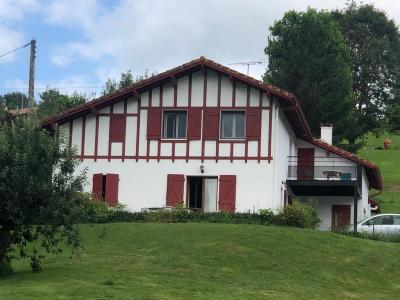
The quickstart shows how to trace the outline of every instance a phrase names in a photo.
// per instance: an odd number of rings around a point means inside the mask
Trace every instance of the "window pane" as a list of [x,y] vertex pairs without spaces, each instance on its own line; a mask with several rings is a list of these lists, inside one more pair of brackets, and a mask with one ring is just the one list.
[[235,114],[235,138],[244,138],[244,120],[245,118],[244,113],[240,112],[236,113]]
[[384,216],[382,220],[382,225],[394,225],[394,221],[393,216]]
[[177,128],[178,128],[177,138],[185,138],[186,136],[186,113],[180,113],[176,116],[178,116],[177,121],[178,119],[178,124]]
[[221,137],[224,138],[232,138],[233,136],[233,117],[232,113],[227,112],[223,112],[221,115],[222,120],[221,129]]
[[382,224],[382,217],[376,217],[370,220],[372,226],[373,225],[378,225]]
[[394,219],[394,225],[400,225],[400,216],[395,216],[393,217]]
[[174,137],[175,129],[175,119],[174,115],[170,114],[167,117],[167,138],[172,138]]
[[169,112],[164,112],[163,117],[163,138],[169,139],[180,138],[185,138],[186,136],[186,126],[187,114],[188,113],[179,111],[180,112],[171,111],[167,111]]

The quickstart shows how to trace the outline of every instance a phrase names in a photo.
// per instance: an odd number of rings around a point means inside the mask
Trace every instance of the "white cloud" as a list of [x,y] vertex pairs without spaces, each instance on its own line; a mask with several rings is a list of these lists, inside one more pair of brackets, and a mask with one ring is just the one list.
[[25,15],[26,13],[36,11],[39,6],[36,0],[1,0],[0,3],[0,21],[11,20],[15,20],[22,19]]
[[[34,12],[38,7],[36,0],[1,0],[0,3],[0,55],[16,48],[20,46],[24,43],[26,43],[25,38],[23,33],[19,30],[14,29],[13,22],[21,20],[28,12]],[[14,54],[10,54],[0,58],[0,64],[8,62],[14,60],[15,56]]]
[[[24,43],[24,37],[22,33],[17,31],[11,30],[4,26],[0,26],[0,54],[6,53],[7,52],[20,46]],[[15,57],[15,53],[12,53],[7,55],[0,58],[0,64],[12,61]]]
[[43,7],[46,17],[46,21],[49,23],[59,25],[64,25],[68,27],[76,26],[80,26],[87,29],[93,26],[92,21],[95,19],[96,15],[100,13],[100,6],[97,0],[63,0],[59,1],[57,0],[52,2],[48,5]]
[[[244,1],[238,0],[195,0],[191,1],[179,0],[124,0],[109,9],[94,0],[82,1],[59,1],[53,6],[53,15],[47,18],[51,22],[68,27],[72,24],[82,29],[86,40],[72,41],[55,49],[52,60],[55,65],[64,66],[76,60],[98,60],[100,65],[105,57],[110,57],[115,61],[107,72],[107,66],[101,66],[97,72],[98,77],[129,69],[142,74],[146,69],[153,71],[162,71],[203,55],[224,64],[247,61],[262,60],[264,64],[251,67],[250,74],[259,78],[265,69],[265,55],[263,51],[267,43],[268,28],[289,9],[302,10],[312,7],[319,9],[343,8],[347,0],[333,0],[329,1],[311,0],[298,1],[290,0],[273,1],[261,0]],[[387,10],[390,16],[400,20],[400,8],[397,0],[382,0],[377,7]],[[246,66],[235,66],[239,71],[246,72]],[[74,10],[68,10],[72,5]]]

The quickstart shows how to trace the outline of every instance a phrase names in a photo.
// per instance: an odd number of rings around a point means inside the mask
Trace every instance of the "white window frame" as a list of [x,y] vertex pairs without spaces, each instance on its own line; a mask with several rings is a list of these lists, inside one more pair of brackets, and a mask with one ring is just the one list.
[[[220,140],[227,140],[242,141],[246,140],[246,118],[247,118],[245,110],[221,110],[220,113],[220,126],[219,130]],[[228,137],[223,137],[222,131],[223,127],[222,126],[223,122],[222,121],[222,117],[223,113],[243,113],[244,115],[243,133],[243,137]],[[234,136],[235,130],[236,132],[236,127],[234,126],[233,125],[232,131]]]
[[[162,132],[161,136],[162,140],[185,140],[187,139],[188,123],[188,111],[185,109],[172,109],[170,110],[163,110],[162,113]],[[164,125],[165,115],[167,113],[185,113],[186,115],[185,133],[185,137],[179,137],[181,138],[175,137],[169,138],[164,136],[165,131],[166,129]],[[175,127],[175,135],[177,135],[179,129],[179,125]],[[177,124],[179,124],[179,122],[178,120]]]

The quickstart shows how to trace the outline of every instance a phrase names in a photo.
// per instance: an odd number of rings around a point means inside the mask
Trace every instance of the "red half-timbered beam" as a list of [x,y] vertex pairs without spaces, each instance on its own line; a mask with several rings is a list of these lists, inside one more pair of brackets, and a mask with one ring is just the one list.
[[108,149],[108,161],[110,161],[111,157],[111,143],[112,145],[111,140],[111,120],[113,112],[113,105],[110,105],[110,109],[109,126],[109,132]]
[[[219,109],[221,106],[221,85],[222,77],[221,73],[218,73],[218,86],[217,101],[217,105]],[[219,150],[219,138],[216,142],[216,162],[218,162]]]
[[[192,160],[215,160],[216,156],[214,155],[212,156],[203,156],[205,157],[197,156],[190,156],[189,159]],[[241,157],[221,156],[217,159],[222,160],[234,161],[239,160],[244,160],[244,157]],[[152,156],[146,157],[148,156],[138,156],[138,159],[158,159],[158,156]],[[183,155],[185,156],[179,155],[181,156],[175,156],[175,160],[185,160],[187,156]],[[171,156],[160,156],[159,158],[163,160],[171,160]],[[260,157],[260,160],[267,161],[274,159],[271,157]],[[86,155],[85,154],[84,159],[93,159],[95,155]],[[106,159],[109,157],[106,155],[100,155],[96,158],[101,159]],[[128,155],[125,156],[126,159],[136,159],[136,156]],[[113,156],[112,159],[122,159],[122,158],[121,154],[117,156]],[[246,159],[251,160],[258,160],[258,158],[256,157],[249,157]],[[80,155],[76,157],[80,159]]]
[[[161,131],[161,136],[159,140],[158,141],[157,158],[158,163],[160,161],[161,151],[161,141],[162,133]],[[160,91],[159,95],[160,99],[159,98],[160,106],[161,107],[163,107],[163,85],[160,86]],[[161,118],[161,128],[163,125],[162,123],[163,121]],[[147,146],[149,149],[149,144]]]
[[72,145],[72,141],[73,127],[73,121],[72,119],[69,123],[69,146],[71,149]]
[[[207,70],[204,68],[202,69],[203,73],[203,94],[203,106],[204,108],[207,107]],[[203,137],[201,140],[201,156],[204,157],[205,151],[205,141]],[[201,125],[204,127],[204,124]],[[204,160],[203,158],[202,163]],[[204,117],[203,120],[204,122]]]
[[98,143],[99,127],[99,115],[98,110],[95,115],[96,119],[95,130],[95,141],[94,158],[95,156],[94,160],[97,161],[98,151]]
[[[188,109],[192,108],[191,107],[192,85],[192,74],[189,74],[188,81]],[[190,140],[187,140],[186,147],[186,161],[187,163],[189,159],[190,149]]]
[[81,160],[83,160],[85,148],[85,135],[86,127],[85,129],[86,125],[86,118],[85,114],[82,118],[82,126],[81,143]]
[[[126,140],[126,132],[128,127],[125,125],[125,131],[124,138],[122,144],[122,162],[124,162],[125,158],[125,154],[126,148],[125,150]],[[125,97],[124,102],[124,112],[125,124],[127,123],[127,100]]]
[[[272,119],[273,103],[272,96],[269,94],[268,96],[270,101],[269,102],[269,120],[268,137],[268,157],[271,158],[272,134]],[[268,160],[268,163],[270,163],[270,160]]]
[[137,108],[137,118],[136,135],[136,143],[135,156],[136,162],[138,162],[139,154],[139,149],[140,131],[140,124],[141,106],[141,97],[137,98],[138,103]]

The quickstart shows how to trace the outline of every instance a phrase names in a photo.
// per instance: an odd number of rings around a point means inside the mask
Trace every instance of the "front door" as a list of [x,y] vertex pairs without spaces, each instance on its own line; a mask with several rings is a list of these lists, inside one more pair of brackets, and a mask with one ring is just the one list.
[[348,225],[350,225],[351,205],[332,205],[332,230],[338,229]]
[[206,177],[188,176],[187,193],[187,206],[190,208],[200,210],[204,212],[213,212],[217,211],[217,188],[218,182],[217,178],[213,177]]
[[314,148],[298,148],[298,161],[297,176],[298,180],[313,180],[314,178]]

